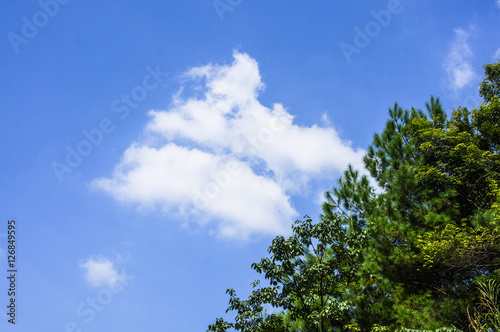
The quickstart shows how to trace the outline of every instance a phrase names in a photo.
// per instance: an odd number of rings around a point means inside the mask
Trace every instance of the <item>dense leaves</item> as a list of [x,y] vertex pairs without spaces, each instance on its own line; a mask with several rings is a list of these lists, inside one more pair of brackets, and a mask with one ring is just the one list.
[[[472,111],[459,107],[448,116],[438,98],[432,97],[426,105],[426,112],[414,109],[405,110],[396,103],[389,111],[389,118],[382,132],[375,135],[364,159],[366,169],[376,184],[374,189],[367,178],[349,166],[332,191],[326,193],[323,213],[315,224],[308,216],[294,223],[292,237],[277,236],[269,248],[269,256],[251,266],[267,280],[268,286],[262,287],[259,281],[254,282],[254,290],[247,300],[238,299],[234,290],[228,290],[230,299],[228,311],[236,312],[234,324],[218,318],[208,331],[219,332],[233,329],[240,331],[467,331],[498,323],[499,297],[495,295],[500,274],[500,63],[485,65],[485,77],[479,89],[484,102]],[[274,314],[266,314],[272,306]]]

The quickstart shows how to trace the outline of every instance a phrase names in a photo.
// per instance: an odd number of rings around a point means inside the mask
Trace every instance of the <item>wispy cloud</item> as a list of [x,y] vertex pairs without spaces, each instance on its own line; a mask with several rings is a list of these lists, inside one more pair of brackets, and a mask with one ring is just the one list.
[[497,0],[497,7],[500,8],[500,0]]
[[[300,126],[294,123],[294,117],[280,104],[275,104],[270,108],[263,106],[258,100],[259,92],[264,88],[256,61],[246,54],[235,52],[233,63],[226,65],[210,65],[193,68],[186,73],[186,88],[176,95],[170,109],[148,112],[151,119],[145,128],[148,138],[145,142],[132,144],[126,151],[110,177],[93,180],[90,187],[110,193],[115,199],[136,204],[143,208],[158,208],[183,214],[185,218],[203,224],[215,225],[215,233],[222,237],[244,238],[253,233],[275,234],[288,232],[291,221],[298,216],[290,197],[307,186],[308,180],[343,171],[349,162],[358,168],[362,167],[363,150],[352,148],[349,142],[342,140],[332,127],[315,125],[310,127]],[[187,97],[181,96],[193,88]]]
[[470,27],[468,31],[461,28],[454,29],[455,37],[451,45],[450,50],[444,63],[444,68],[448,77],[448,87],[455,91],[469,85],[476,77],[476,75],[472,68],[470,61],[473,57],[473,53],[470,48],[468,41],[471,31],[473,31],[473,27]]
[[498,49],[497,49],[493,57],[493,61],[496,62],[496,61],[500,61],[500,48]]
[[85,270],[85,279],[90,286],[95,287],[104,287],[113,286],[117,282],[121,280],[124,275],[119,273],[118,272],[112,261],[104,257],[98,256],[100,257],[92,257],[88,258],[84,263],[80,263],[80,267]]

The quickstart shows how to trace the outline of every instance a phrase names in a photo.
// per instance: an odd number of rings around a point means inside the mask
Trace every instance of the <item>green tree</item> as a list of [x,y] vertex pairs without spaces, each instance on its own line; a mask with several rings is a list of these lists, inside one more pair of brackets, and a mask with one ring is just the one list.
[[[426,105],[426,113],[415,109],[405,110],[396,103],[389,111],[389,118],[382,132],[375,135],[364,159],[366,168],[378,186],[377,191],[372,188],[368,178],[349,166],[333,190],[325,194],[323,213],[316,224],[309,217],[295,222],[291,238],[276,237],[269,249],[270,256],[251,266],[264,277],[270,285],[263,288],[257,280],[249,300],[241,301],[232,290],[228,290],[230,305],[228,310],[237,312],[234,324],[218,318],[208,331],[221,332],[233,328],[239,331],[360,331],[456,330],[454,325],[464,331],[477,327],[467,309],[484,310],[476,303],[486,292],[474,286],[486,280],[500,281],[500,100],[500,63],[484,65],[486,76],[479,89],[484,102],[472,111],[459,107],[448,117],[438,98],[432,97]],[[281,310],[279,314],[265,314],[268,306]]]
[[[344,226],[346,222],[336,214],[332,214],[315,224],[307,217],[303,220],[297,220],[293,226],[293,235],[288,238],[281,236],[276,237],[269,248],[270,257],[252,265],[253,269],[264,276],[270,285],[262,288],[259,281],[254,282],[255,288],[247,301],[242,301],[236,298],[233,290],[227,290],[231,297],[229,310],[233,310],[238,313],[235,324],[225,322],[221,319],[209,327],[209,331],[225,331],[232,326],[238,331],[266,331],[265,326],[272,320],[277,323],[275,328],[293,328],[303,331],[331,331],[333,326],[342,326],[348,320],[350,304],[343,297],[345,286],[353,279],[353,274],[348,267],[356,258],[358,254],[356,247],[363,235],[348,233]],[[278,315],[262,316],[264,304],[284,310],[285,321]]]

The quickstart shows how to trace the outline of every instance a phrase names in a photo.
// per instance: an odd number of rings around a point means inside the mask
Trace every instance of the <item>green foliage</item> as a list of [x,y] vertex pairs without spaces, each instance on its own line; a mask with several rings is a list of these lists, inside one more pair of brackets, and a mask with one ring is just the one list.
[[493,64],[486,64],[484,67],[485,74],[486,76],[483,80],[480,85],[480,89],[479,93],[484,99],[487,103],[492,101],[493,96],[500,97],[500,62]]
[[[241,331],[264,331],[263,326],[273,319],[280,328],[284,328],[288,321],[298,322],[294,328],[308,327],[315,331],[327,331],[326,327],[338,324],[346,319],[350,305],[348,301],[342,299],[344,287],[354,276],[349,267],[357,258],[363,237],[363,232],[352,234],[347,232],[342,219],[336,213],[329,218],[323,218],[320,223],[313,224],[311,219],[306,216],[304,220],[297,220],[293,227],[293,235],[287,239],[282,236],[276,237],[269,248],[270,257],[252,265],[253,269],[266,278],[271,286],[255,289],[247,301],[242,301],[236,297],[233,290],[227,290],[231,297],[229,310],[237,311],[236,324],[219,321],[210,327],[208,331],[225,331],[229,326]],[[285,321],[278,322],[278,317],[274,315],[262,316],[263,304],[268,304],[274,307],[284,309],[287,315]],[[253,286],[259,286],[258,280]]]
[[[216,319],[215,324],[210,325],[207,331],[218,332],[224,332],[233,327],[236,331],[261,332],[283,332],[287,331],[284,326],[282,317],[279,315],[267,315],[265,308],[263,304],[270,295],[265,289],[259,289],[253,292],[251,296],[245,302],[238,297],[233,289],[229,289],[225,292],[230,295],[229,306],[226,312],[235,310],[237,313],[234,324],[225,321],[221,318]],[[258,286],[259,282],[255,282],[254,287]]]
[[482,140],[480,142],[481,145],[490,150],[499,153],[500,151],[500,100],[498,95],[493,95],[489,103],[480,105],[478,109],[474,110],[472,114],[472,124],[477,128],[481,135]]
[[454,327],[445,327],[434,330],[423,330],[411,329],[403,328],[397,331],[406,332],[462,332],[462,331]]
[[[499,321],[498,284],[492,280],[500,281],[500,103],[498,95],[500,90],[500,63],[485,66],[486,77],[481,84],[480,93],[485,102],[472,111],[459,107],[448,116],[438,98],[432,97],[426,105],[426,113],[415,109],[405,110],[396,103],[389,111],[389,118],[382,132],[375,135],[364,159],[366,168],[377,184],[377,191],[371,186],[368,178],[349,166],[334,188],[325,194],[323,213],[316,224],[308,217],[294,222],[292,237],[277,236],[269,248],[269,256],[252,265],[253,270],[264,276],[269,286],[261,287],[259,281],[254,282],[254,290],[247,300],[240,300],[232,289],[227,291],[230,297],[228,311],[236,312],[234,324],[218,318],[208,331],[220,332],[232,329],[239,331],[346,331],[359,332],[382,331],[498,331]],[[281,313],[268,315],[265,307],[273,307]],[[466,309],[472,306],[474,314]]]
[[500,284],[494,280],[491,279],[487,281],[478,281],[478,288],[480,292],[480,302],[475,313],[470,318],[471,324],[474,330],[478,332],[496,331],[500,331],[500,300],[499,296],[500,288]]

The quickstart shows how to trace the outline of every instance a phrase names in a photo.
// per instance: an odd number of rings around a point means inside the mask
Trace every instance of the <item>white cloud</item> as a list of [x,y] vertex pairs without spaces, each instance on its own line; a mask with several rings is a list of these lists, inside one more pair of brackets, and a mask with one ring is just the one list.
[[493,62],[495,62],[500,61],[500,48],[498,49],[497,49],[493,57]]
[[85,269],[85,278],[89,285],[93,287],[105,287],[112,286],[118,281],[122,279],[123,275],[118,273],[115,267],[113,262],[106,258],[102,257],[90,257],[84,262],[80,264],[80,267]]
[[137,204],[143,208],[157,208],[182,213],[187,220],[195,220],[201,224],[215,223],[217,236],[244,238],[253,233],[275,234],[288,232],[290,224],[298,215],[291,202],[290,195],[304,189],[310,179],[331,176],[332,172],[338,174],[350,163],[361,170],[364,150],[354,150],[349,143],[341,139],[333,128],[316,126],[306,127],[294,124],[293,118],[280,103],[268,108],[258,102],[258,94],[263,88],[257,62],[246,54],[235,52],[233,64],[227,65],[209,65],[191,69],[185,75],[188,80],[201,85],[202,96],[194,97],[200,92],[200,86],[195,87],[197,92],[187,98],[182,98],[182,91],[174,96],[174,101],[169,110],[148,112],[151,118],[145,129],[149,136],[147,142],[133,144],[125,152],[120,163],[116,167],[111,177],[93,180],[90,187],[105,191],[118,200]]
[[455,29],[455,38],[451,45],[449,53],[444,64],[444,68],[448,76],[448,85],[450,89],[457,90],[469,85],[476,77],[476,75],[472,68],[470,61],[473,56],[473,54],[468,43],[468,40],[470,36],[470,32],[474,29],[470,26],[469,31],[459,28]]
[[500,0],[497,0],[497,7],[500,8]]

